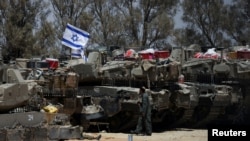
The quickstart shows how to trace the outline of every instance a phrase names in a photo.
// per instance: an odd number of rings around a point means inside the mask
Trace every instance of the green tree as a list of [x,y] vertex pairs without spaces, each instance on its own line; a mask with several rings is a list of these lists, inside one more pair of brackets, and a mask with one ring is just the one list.
[[205,40],[203,36],[198,32],[197,32],[191,28],[185,27],[187,28],[176,29],[174,32],[174,37],[173,41],[175,45],[180,46],[178,47],[187,46],[193,44],[203,44],[203,40]]
[[[34,49],[34,45],[35,45],[37,41],[37,37],[34,33],[37,31],[33,30],[39,27],[39,20],[40,16],[43,16],[49,13],[43,9],[46,7],[46,3],[42,2],[43,1],[23,0],[3,0],[5,1],[0,1],[0,16],[1,20],[0,21],[1,33],[0,33],[2,36],[1,40],[2,48],[2,54],[3,58],[9,60],[9,59],[13,59],[21,57],[28,57],[32,55],[38,55],[40,54],[40,50]],[[30,53],[29,55],[30,50],[34,50],[31,55]]]
[[92,2],[90,6],[90,14],[94,16],[94,20],[91,27],[91,35],[94,37],[92,42],[98,43],[106,46],[111,45],[121,45],[121,34],[123,33],[124,29],[121,25],[123,19],[120,17],[120,13],[119,12],[114,5],[114,1],[112,0],[92,0]]
[[62,36],[62,32],[63,32],[65,28],[67,23],[69,23],[73,25],[83,29],[86,30],[88,29],[93,18],[89,15],[87,11],[88,5],[89,5],[91,0],[84,0],[86,1],[78,0],[51,0],[51,2],[54,12],[54,16],[55,20],[53,21],[55,25],[56,29],[58,29],[59,40]]
[[149,46],[153,47],[158,46],[162,46],[166,45],[167,38],[171,36],[173,32],[174,25],[173,20],[173,16],[177,7],[178,1],[171,1],[151,0],[120,0],[115,3],[116,7],[120,10],[122,14],[123,22],[120,24],[125,30],[124,34],[126,35],[126,38],[129,38],[127,45],[134,46]]
[[41,26],[42,28],[37,31],[35,35],[36,35],[37,41],[35,45],[34,44],[34,49],[41,49],[41,55],[46,56],[52,57],[56,58],[59,57],[60,51],[60,49],[56,43],[57,39],[56,38],[56,33],[54,31],[53,24],[49,22],[45,19],[44,18],[44,22],[41,22]]
[[234,0],[234,2],[226,7],[227,8],[225,13],[224,16],[225,16],[223,26],[222,26],[223,28],[226,32],[236,43],[238,45],[242,44],[242,41],[248,42],[249,44],[250,28],[250,4],[249,0]]
[[202,44],[208,46],[223,46],[224,41],[224,37],[222,28],[224,16],[224,5],[223,0],[187,0],[183,1],[182,6],[184,13],[182,18],[185,23],[187,23],[187,32],[188,34],[191,29],[194,34],[193,36],[190,36],[192,40],[197,40],[202,41]]

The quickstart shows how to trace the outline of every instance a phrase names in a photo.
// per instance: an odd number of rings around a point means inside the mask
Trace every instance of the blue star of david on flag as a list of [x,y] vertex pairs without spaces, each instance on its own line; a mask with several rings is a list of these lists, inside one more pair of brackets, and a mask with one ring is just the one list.
[[72,42],[78,41],[78,37],[77,34],[75,34],[70,38],[74,41]]

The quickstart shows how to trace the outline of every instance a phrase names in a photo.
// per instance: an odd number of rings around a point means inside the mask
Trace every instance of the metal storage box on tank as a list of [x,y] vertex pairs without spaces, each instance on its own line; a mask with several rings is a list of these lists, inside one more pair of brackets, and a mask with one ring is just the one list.
[[228,55],[229,58],[232,59],[237,59],[237,52],[229,52]]
[[154,54],[150,53],[139,53],[139,55],[140,55],[142,59],[154,59]]
[[21,68],[26,68],[27,67],[27,63],[29,60],[30,59],[20,58],[16,58],[16,65]]
[[237,51],[237,58],[240,59],[250,59],[250,51]]
[[154,55],[156,59],[157,58],[160,58],[165,59],[163,58],[168,58],[170,55],[169,51],[155,51]]
[[27,62],[27,68],[48,68],[49,66],[50,65],[46,62],[40,61],[35,62],[37,61],[31,61]]
[[52,69],[57,69],[59,64],[59,63],[58,59],[50,58],[46,58],[46,62],[50,63],[49,64],[49,68]]

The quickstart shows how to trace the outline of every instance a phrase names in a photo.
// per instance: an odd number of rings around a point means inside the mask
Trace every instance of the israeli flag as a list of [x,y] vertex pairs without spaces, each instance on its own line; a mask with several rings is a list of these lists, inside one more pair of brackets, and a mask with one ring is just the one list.
[[89,39],[90,38],[89,33],[74,26],[69,24],[67,24],[65,31],[63,35],[62,44],[73,49],[78,50],[83,49],[87,43]]
[[74,49],[71,49],[71,57],[78,58],[82,58],[83,54],[81,53],[83,53],[82,49],[76,49],[78,50]]

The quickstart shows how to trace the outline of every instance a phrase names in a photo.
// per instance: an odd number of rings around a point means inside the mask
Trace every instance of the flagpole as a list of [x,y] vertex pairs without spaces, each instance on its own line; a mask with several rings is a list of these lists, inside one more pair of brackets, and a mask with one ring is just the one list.
[[[72,59],[73,61],[72,56],[72,49],[70,47],[70,59],[71,57],[70,62],[71,63],[72,63]],[[70,68],[71,68],[71,64],[70,63]]]
[[72,55],[71,52],[72,54],[72,49],[70,47],[70,60],[72,60]]

